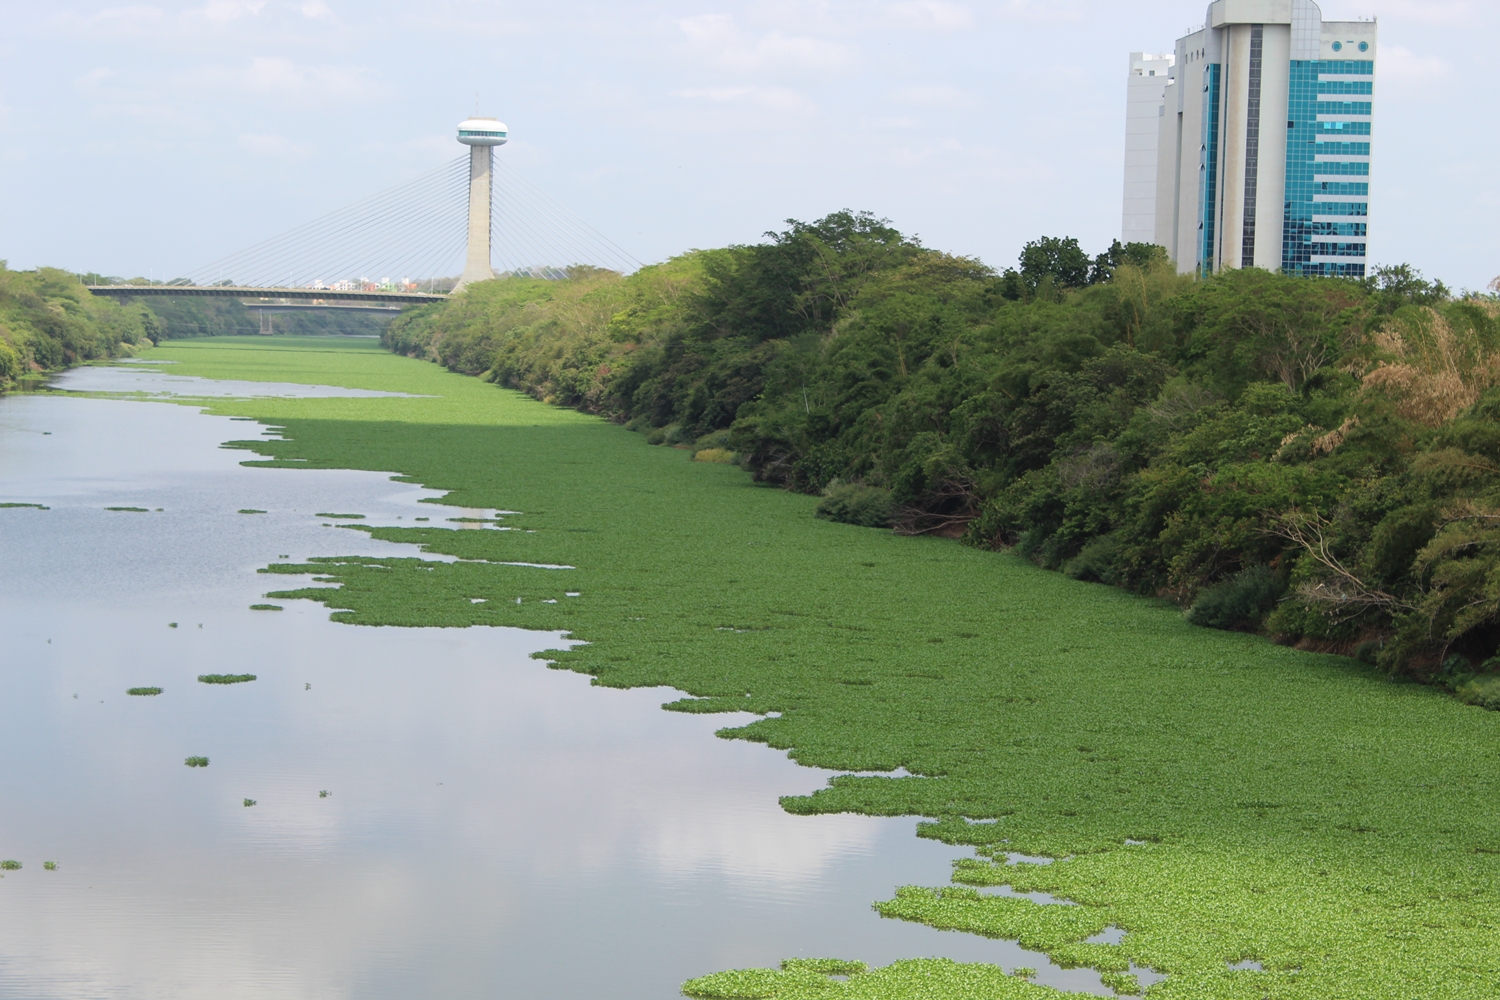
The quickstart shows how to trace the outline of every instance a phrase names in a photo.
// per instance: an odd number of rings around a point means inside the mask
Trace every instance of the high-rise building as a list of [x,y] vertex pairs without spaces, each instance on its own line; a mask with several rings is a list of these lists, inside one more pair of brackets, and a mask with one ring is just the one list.
[[[1181,272],[1210,272],[1229,267],[1253,266],[1295,274],[1364,276],[1367,262],[1372,109],[1377,27],[1375,21],[1325,21],[1313,0],[1216,0],[1209,6],[1204,27],[1179,39],[1168,68],[1169,79],[1157,108],[1152,240],[1166,248]],[[1146,159],[1136,123],[1136,94],[1145,94],[1133,54],[1127,138],[1125,233],[1144,233],[1140,170]]]
[[1155,55],[1131,52],[1127,92],[1125,168],[1121,242],[1155,243],[1155,212],[1158,160],[1159,128],[1158,120],[1174,59],[1172,54]]

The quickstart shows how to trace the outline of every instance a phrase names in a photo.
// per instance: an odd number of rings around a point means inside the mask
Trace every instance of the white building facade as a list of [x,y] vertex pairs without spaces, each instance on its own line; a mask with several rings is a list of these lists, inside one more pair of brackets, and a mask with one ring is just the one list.
[[[1325,21],[1313,0],[1217,0],[1210,5],[1204,27],[1178,40],[1157,112],[1151,238],[1135,240],[1163,245],[1181,272],[1211,273],[1222,268],[1252,266],[1295,274],[1361,277],[1366,273],[1376,25],[1375,21]],[[1139,194],[1141,150],[1134,117],[1127,116],[1126,233],[1143,232],[1144,198]],[[1132,55],[1132,100],[1137,92]]]
[[1127,90],[1125,164],[1121,242],[1156,243],[1155,235],[1159,132],[1159,116],[1174,59],[1171,54],[1154,55],[1137,52],[1131,53]]

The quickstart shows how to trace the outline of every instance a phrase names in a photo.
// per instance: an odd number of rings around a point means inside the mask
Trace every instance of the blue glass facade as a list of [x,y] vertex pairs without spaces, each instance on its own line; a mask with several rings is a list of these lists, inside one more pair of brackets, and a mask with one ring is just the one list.
[[[1373,101],[1341,100],[1337,98],[1373,94],[1373,61],[1333,60],[1293,60],[1290,68],[1282,268],[1286,274],[1364,276],[1368,206],[1368,182],[1354,180],[1369,176],[1369,162],[1370,148],[1370,121],[1318,121],[1318,116],[1371,115]],[[1319,80],[1320,76],[1366,76],[1369,80]],[[1362,258],[1348,262],[1323,258]],[[1350,221],[1327,221],[1330,216]]]
[[1202,273],[1211,273],[1216,257],[1215,242],[1220,105],[1220,63],[1210,63],[1204,67],[1203,88],[1203,135],[1201,144],[1199,233],[1198,266]]

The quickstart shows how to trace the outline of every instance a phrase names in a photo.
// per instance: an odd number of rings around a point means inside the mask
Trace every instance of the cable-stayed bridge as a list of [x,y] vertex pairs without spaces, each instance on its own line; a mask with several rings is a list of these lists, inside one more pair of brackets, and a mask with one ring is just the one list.
[[556,279],[581,266],[628,272],[641,266],[636,259],[494,156],[493,147],[506,141],[505,126],[492,119],[475,119],[460,124],[459,140],[471,148],[464,156],[254,245],[204,264],[164,284],[120,284],[88,286],[94,294],[127,299],[144,296],[208,296],[237,298],[249,305],[386,308],[440,300],[471,282],[506,273]]

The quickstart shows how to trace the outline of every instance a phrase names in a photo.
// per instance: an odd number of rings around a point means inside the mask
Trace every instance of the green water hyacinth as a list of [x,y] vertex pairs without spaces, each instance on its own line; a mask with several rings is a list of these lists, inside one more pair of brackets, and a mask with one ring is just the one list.
[[[1500,771],[1484,764],[1500,737],[1500,713],[1464,704],[1437,687],[1391,683],[1377,666],[1187,623],[1177,606],[1050,572],[1018,556],[814,518],[819,498],[754,486],[745,470],[646,442],[640,434],[367,345],[279,340],[273,352],[252,339],[176,342],[149,352],[189,375],[330,384],[413,393],[424,398],[220,399],[206,409],[284,426],[283,439],[239,443],[252,466],[364,469],[443,489],[453,507],[512,510],[506,531],[463,531],[429,525],[355,528],[379,540],[422,546],[418,556],[373,559],[331,547],[317,558],[265,567],[297,589],[267,597],[322,601],[339,623],[415,627],[509,626],[563,632],[588,643],[544,658],[613,688],[670,685],[684,693],[671,709],[751,713],[761,718],[723,731],[839,773],[823,789],[781,800],[788,813],[912,816],[920,835],[970,849],[956,884],[900,888],[879,904],[886,917],[1020,941],[1054,959],[1124,977],[1133,965],[1167,975],[1150,994],[1194,1000],[1412,1000],[1487,1000],[1497,994],[1500,912]],[[911,959],[842,978],[799,966],[720,973],[687,983],[689,996],[913,1000],[1057,996],[992,965]],[[1070,908],[968,892],[997,883],[1078,903]],[[1107,926],[1126,930],[1118,945],[1087,943]],[[1052,864],[1007,864],[1009,854],[1057,858]],[[335,585],[303,589],[305,573]],[[1229,968],[1253,957],[1265,971]],[[575,566],[564,572],[507,563]]]

